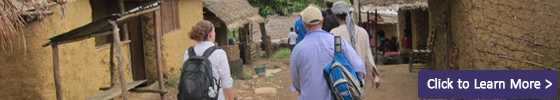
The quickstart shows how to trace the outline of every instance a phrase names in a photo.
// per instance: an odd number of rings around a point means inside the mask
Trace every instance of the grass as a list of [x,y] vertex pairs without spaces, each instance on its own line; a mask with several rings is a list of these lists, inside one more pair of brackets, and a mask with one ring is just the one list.
[[273,60],[274,59],[288,59],[290,57],[291,53],[291,52],[289,48],[282,48],[278,50],[272,55]]

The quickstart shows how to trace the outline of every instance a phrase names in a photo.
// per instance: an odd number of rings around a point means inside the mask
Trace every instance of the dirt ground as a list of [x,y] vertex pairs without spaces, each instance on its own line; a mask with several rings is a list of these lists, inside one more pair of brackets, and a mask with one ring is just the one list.
[[[239,79],[235,80],[235,85],[237,100],[297,100],[297,95],[291,92],[289,88],[290,84],[289,60],[275,60],[261,59],[250,65],[246,65],[246,71],[247,79],[241,80]],[[408,72],[408,65],[404,64],[401,65],[378,65],[383,75],[382,78],[382,82],[380,88],[373,88],[373,86],[367,86],[366,89],[367,94],[365,100],[418,100],[417,85],[417,72]],[[159,95],[146,93],[132,93],[129,100],[159,100]],[[264,63],[267,67],[268,76],[258,77],[255,73],[253,67],[263,65]],[[167,96],[167,100],[176,100],[175,96],[177,92],[175,89],[169,89],[170,91]],[[266,93],[257,94],[255,89],[264,87],[273,88],[277,90],[267,90]],[[372,83],[368,79],[367,83]]]

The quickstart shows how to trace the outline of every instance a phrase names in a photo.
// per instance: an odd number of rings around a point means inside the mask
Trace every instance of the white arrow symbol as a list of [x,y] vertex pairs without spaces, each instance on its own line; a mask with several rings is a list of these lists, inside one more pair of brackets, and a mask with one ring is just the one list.
[[551,86],[552,86],[552,83],[547,79],[544,80],[549,84],[544,88],[547,89]]

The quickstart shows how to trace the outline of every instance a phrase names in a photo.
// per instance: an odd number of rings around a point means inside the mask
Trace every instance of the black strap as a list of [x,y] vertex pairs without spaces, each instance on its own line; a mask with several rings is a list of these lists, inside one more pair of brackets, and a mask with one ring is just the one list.
[[194,50],[194,46],[192,47],[190,47],[188,51],[188,53],[189,57],[196,56],[196,54]]
[[[216,46],[212,46],[205,50],[202,56],[203,57],[208,58],[215,50],[220,49],[221,49],[220,47]],[[188,50],[188,55],[192,57],[193,56],[197,56],[195,51],[194,48],[195,47],[190,47]]]
[[208,58],[215,50],[220,49],[222,49],[217,46],[213,46],[211,47],[210,47],[204,51],[203,56],[203,57]]

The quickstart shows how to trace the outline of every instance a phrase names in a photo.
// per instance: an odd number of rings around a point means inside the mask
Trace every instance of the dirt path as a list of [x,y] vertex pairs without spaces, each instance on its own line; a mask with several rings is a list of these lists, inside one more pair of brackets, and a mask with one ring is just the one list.
[[[275,66],[283,70],[272,76],[264,78],[258,78],[247,80],[236,80],[236,88],[238,91],[239,100],[297,100],[297,96],[289,91],[290,77],[288,64],[287,60],[282,60],[278,61],[260,61],[256,64],[265,64]],[[417,73],[415,72],[412,73],[408,72],[408,65],[403,64],[401,65],[385,65],[379,66],[381,71],[383,74],[383,80],[380,88],[373,88],[373,86],[367,86],[366,100],[418,100],[417,85]],[[262,87],[272,87],[277,89],[277,93],[273,94],[255,94],[254,89]]]
[[[289,60],[261,60],[256,62],[252,65],[248,65],[247,67],[252,67],[245,71],[251,76],[251,79],[245,80],[236,80],[235,87],[237,91],[238,100],[297,100],[296,95],[290,92],[289,88],[291,83],[290,77],[289,64]],[[261,77],[256,76],[253,67],[256,65],[261,65],[264,64],[268,67],[267,68],[268,75]],[[265,93],[259,94],[255,93],[257,88],[273,88],[276,90],[264,90]]]
[[[289,91],[290,83],[289,60],[268,60],[262,59],[250,65],[246,65],[246,69],[245,71],[248,76],[248,79],[242,80],[235,80],[234,88],[236,88],[237,100],[297,100],[297,95],[296,95]],[[417,100],[417,73],[412,73],[408,72],[408,66],[405,64],[401,65],[383,65],[379,66],[383,75],[381,87],[379,88],[374,88],[371,86],[366,87],[367,94],[365,100]],[[131,94],[130,100],[159,100],[159,95],[155,94],[140,93]],[[256,77],[253,67],[264,64],[266,64],[269,75],[262,77]],[[167,100],[175,100],[176,90],[170,88],[170,93],[168,93]],[[264,90],[254,91],[259,88]],[[372,81],[368,81],[369,84]],[[263,92],[261,93],[255,93],[257,92]]]
[[368,100],[418,100],[417,79],[418,77],[416,72],[410,73],[412,72],[408,72],[408,65],[404,64],[400,64],[402,65],[383,65],[379,66],[382,74],[382,82],[380,88],[377,88],[367,87],[368,91],[366,98]]

